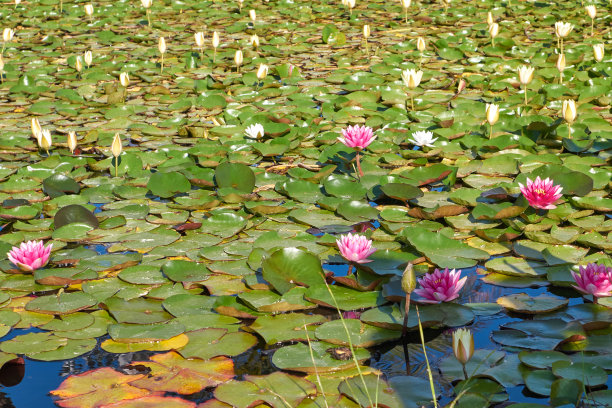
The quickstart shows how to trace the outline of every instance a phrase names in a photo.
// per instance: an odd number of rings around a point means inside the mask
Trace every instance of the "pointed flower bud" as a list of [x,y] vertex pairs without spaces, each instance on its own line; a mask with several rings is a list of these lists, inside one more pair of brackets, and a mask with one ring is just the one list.
[[217,49],[220,43],[220,40],[219,35],[217,31],[216,30],[213,34],[212,39],[212,44],[213,48]]
[[75,150],[77,146],[77,139],[76,134],[74,131],[70,131],[67,136],[67,145],[73,155]]
[[113,139],[113,141],[111,147],[111,151],[114,157],[117,158],[121,155],[122,151],[122,145],[120,137],[118,133],[116,133]]
[[604,44],[602,43],[598,44],[594,44],[593,46],[593,49],[594,57],[597,62],[601,62],[603,60],[604,56]]
[[411,294],[414,289],[415,289],[417,284],[415,274],[413,268],[413,264],[409,262],[404,271],[402,276],[401,283],[402,290],[407,294]]
[[94,9],[93,5],[91,4],[87,4],[84,6],[84,10],[87,16],[91,17],[93,15]]
[[565,100],[563,101],[562,110],[562,115],[566,122],[570,124],[570,125],[573,124],[577,116],[577,109],[574,100],[570,99],[571,100]]
[[165,38],[164,37],[160,37],[158,43],[158,49],[161,54],[165,54],[166,50],[167,50]]
[[474,341],[472,333],[469,329],[461,328],[453,332],[453,351],[455,356],[460,363],[464,365],[470,360],[474,353]]
[[499,117],[499,106],[495,104],[486,104],[486,112],[487,122],[492,126],[498,121]]
[[260,64],[256,74],[258,79],[261,80],[265,79],[266,75],[267,77],[269,67],[265,64]]
[[128,87],[130,82],[129,75],[127,72],[122,72],[120,75],[120,82],[123,87],[126,88]]
[[194,35],[196,45],[201,48],[202,47],[203,47],[205,39],[204,34],[203,32],[196,32]]
[[417,42],[417,48],[419,52],[423,52],[426,48],[426,43],[424,38],[422,37],[418,37]]

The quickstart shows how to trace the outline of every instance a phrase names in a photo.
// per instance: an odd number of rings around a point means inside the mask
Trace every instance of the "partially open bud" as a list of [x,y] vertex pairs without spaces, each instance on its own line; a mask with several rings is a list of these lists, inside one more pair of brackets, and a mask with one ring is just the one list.
[[470,360],[474,353],[474,341],[472,333],[469,329],[461,328],[453,332],[453,351],[455,356],[460,363],[464,365]]
[[535,68],[526,66],[521,66],[518,70],[519,80],[522,85],[526,85],[530,83],[532,81]]
[[38,138],[39,140],[42,129],[38,119],[36,118],[32,118],[31,121],[31,130],[33,135],[37,140]]
[[67,136],[67,145],[73,155],[75,150],[77,146],[77,139],[76,134],[74,131],[70,131]]
[[409,8],[411,4],[411,0],[401,0],[402,7],[405,9]]
[[591,19],[595,19],[597,14],[596,7],[595,5],[589,5],[585,7],[586,10],[588,15]]
[[52,140],[51,135],[49,130],[45,129],[42,129],[40,133],[38,139],[38,143],[40,148],[44,150],[48,151],[52,145]]
[[6,27],[8,28],[4,28],[3,33],[3,40],[5,43],[9,42],[13,39],[15,31],[13,29]]
[[499,117],[499,106],[495,104],[486,104],[486,112],[487,122],[492,126],[498,121]]
[[406,267],[403,273],[401,281],[401,286],[403,291],[407,294],[412,293],[415,288],[417,284],[415,274],[413,269],[413,265],[410,261]]
[[259,38],[257,34],[255,34],[250,37],[250,41],[251,45],[255,48],[258,48],[260,43],[260,42]]
[[562,115],[568,124],[573,124],[577,116],[577,111],[575,103],[575,101],[570,99],[571,100],[565,100],[563,101],[562,110]]
[[265,64],[260,64],[256,74],[258,79],[261,80],[265,79],[268,73],[268,66]]
[[566,61],[565,54],[559,54],[558,57],[556,64],[556,66],[559,72],[562,73],[564,70],[566,66]]
[[83,66],[82,65],[81,58],[79,55],[76,59],[75,63],[75,67],[76,71],[80,73],[82,70]]
[[423,52],[426,48],[426,43],[423,37],[418,37],[417,42],[417,48],[419,52]]
[[493,38],[497,37],[497,36],[499,32],[499,24],[497,23],[492,23],[489,27],[488,31],[489,31],[491,37]]
[[127,72],[122,72],[120,75],[120,82],[123,87],[126,88],[128,87],[130,82],[129,75]]
[[598,44],[594,44],[593,47],[594,57],[597,62],[601,62],[603,60],[604,56],[604,44],[602,43]]
[[487,14],[487,22],[489,26],[493,24],[494,23],[494,19],[491,11],[490,10]]
[[146,9],[150,8],[152,5],[152,0],[141,0],[141,2],[142,6]]

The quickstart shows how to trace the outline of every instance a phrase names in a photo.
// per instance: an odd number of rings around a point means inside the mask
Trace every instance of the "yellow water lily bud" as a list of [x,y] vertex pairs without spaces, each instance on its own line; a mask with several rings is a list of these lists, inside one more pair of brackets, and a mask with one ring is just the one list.
[[167,49],[166,44],[164,37],[160,37],[158,43],[158,49],[161,54],[163,54],[165,53]]
[[84,10],[87,16],[91,17],[93,15],[94,9],[93,5],[91,4],[87,4],[85,5],[84,6]]
[[366,23],[363,27],[363,36],[368,39],[371,33],[370,26],[367,24]]
[[491,11],[490,10],[487,14],[487,23],[489,26],[493,24],[494,23],[494,19]]
[[70,131],[67,136],[67,143],[68,147],[72,154],[74,154],[74,150],[76,149],[77,145],[77,139],[76,134],[74,131]]
[[234,58],[235,63],[238,67],[242,65],[243,59],[243,54],[241,50],[236,50]]
[[603,60],[604,56],[604,44],[602,43],[598,44],[594,44],[593,47],[594,57],[597,62],[601,62]]
[[92,63],[93,58],[92,53],[92,52],[88,50],[88,51],[85,52],[84,56],[84,60],[87,66],[89,67]]
[[202,47],[203,47],[205,39],[204,37],[204,33],[202,32],[196,32],[194,35],[195,41],[197,46],[201,48]]
[[217,49],[220,43],[220,39],[219,35],[217,31],[216,30],[213,34],[212,39],[212,44],[213,48]]
[[121,155],[122,151],[122,145],[120,137],[118,133],[116,133],[114,137],[112,142],[111,149],[112,155],[116,158],[117,158]]
[[486,112],[487,122],[492,126],[498,121],[499,117],[499,106],[495,104],[486,104]]
[[595,19],[597,14],[596,6],[594,5],[589,5],[585,7],[585,8],[588,15],[591,19]]
[[15,32],[13,29],[6,27],[8,28],[4,28],[3,33],[3,40],[6,44],[6,42],[10,42],[13,39]]
[[31,129],[33,136],[37,139],[39,139],[42,131],[42,128],[37,118],[32,118],[31,121]]
[[570,124],[570,125],[573,124],[577,116],[577,111],[575,103],[575,101],[570,99],[571,100],[565,100],[563,101],[562,110],[562,115],[566,122]]
[[469,329],[462,328],[455,331],[452,336],[453,340],[453,351],[455,356],[460,363],[464,365],[470,360],[474,353],[474,341],[472,333]]
[[259,80],[263,80],[267,76],[269,67],[265,64],[260,64],[256,75]]
[[562,73],[564,70],[566,66],[566,61],[565,54],[559,54],[558,57],[556,64],[558,71]]
[[79,55],[76,59],[75,63],[75,67],[76,71],[80,73],[81,72],[83,67],[82,66],[81,58]]
[[491,37],[493,38],[497,37],[497,36],[499,32],[499,24],[497,23],[493,23],[489,26],[488,30]]
[[44,150],[48,151],[52,145],[52,138],[49,130],[43,128],[39,134],[38,141],[38,146]]
[[251,45],[255,48],[258,48],[260,43],[259,38],[257,34],[255,34],[250,37],[250,41]]
[[419,52],[423,52],[426,48],[426,43],[424,38],[420,37],[418,37],[417,42],[417,48]]
[[252,9],[250,10],[249,11],[249,16],[253,24],[255,23],[256,19],[256,11]]
[[535,68],[526,66],[521,66],[518,70],[519,80],[522,85],[526,85],[530,83],[532,81]]
[[120,75],[120,82],[122,86],[126,88],[128,87],[130,82],[129,75],[127,72],[122,72]]
[[417,71],[414,69],[407,69],[403,71],[401,75],[404,83],[409,89],[415,89],[419,85],[422,78],[423,72],[422,70]]

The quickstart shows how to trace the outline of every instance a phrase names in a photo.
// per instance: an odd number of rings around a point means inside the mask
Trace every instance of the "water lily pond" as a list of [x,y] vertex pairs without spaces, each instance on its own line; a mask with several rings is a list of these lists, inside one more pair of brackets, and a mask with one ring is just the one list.
[[222,1],[166,0],[118,1],[18,0],[0,7],[3,31],[0,76],[0,406],[85,408],[376,407],[612,407],[612,95],[611,20],[608,2],[564,2],[464,0]]

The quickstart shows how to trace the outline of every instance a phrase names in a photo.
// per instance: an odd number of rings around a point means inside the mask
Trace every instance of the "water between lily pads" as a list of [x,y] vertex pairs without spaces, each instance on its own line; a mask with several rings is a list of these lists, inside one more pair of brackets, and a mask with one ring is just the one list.
[[[97,347],[89,353],[74,359],[57,362],[40,362],[25,358],[25,374],[22,381],[12,387],[0,386],[0,408],[48,408],[56,407],[48,392],[58,387],[67,376],[106,366],[117,368],[132,361],[144,361],[154,352],[111,354]],[[449,402],[452,394],[452,385],[441,376],[437,368],[440,361],[452,354],[451,341],[451,330],[425,330],[428,359],[433,369],[437,392],[445,396],[440,401],[441,406]],[[459,303],[472,303],[495,302],[498,297],[523,292],[533,296],[548,293],[547,288],[527,289],[502,288],[484,283],[479,279],[475,267],[463,271],[463,274],[471,277],[462,292]],[[391,343],[374,348],[370,365],[382,371],[388,378],[406,374],[406,366],[401,344]],[[470,327],[475,335],[475,349],[500,349],[491,339],[491,333],[505,323],[523,319],[501,312],[491,316],[478,316]],[[272,351],[259,347],[235,358],[236,372],[244,374],[266,374],[275,370],[271,363]],[[409,348],[411,375],[427,378],[426,365],[418,338],[415,334],[411,340]],[[546,404],[549,397],[539,397],[528,392],[523,385],[506,389],[510,401]],[[338,276],[346,275],[348,269],[346,265],[325,264],[325,269],[332,271]],[[205,391],[185,398],[198,403],[212,398],[212,393]],[[43,331],[36,328],[13,330],[2,340],[7,340],[21,334]],[[0,371],[0,383],[15,380],[16,374],[8,372],[4,379]],[[581,303],[582,299],[578,297],[570,298],[570,305]],[[104,253],[104,247],[94,249]],[[612,388],[612,378],[607,385]],[[107,336],[98,340],[103,341]]]

